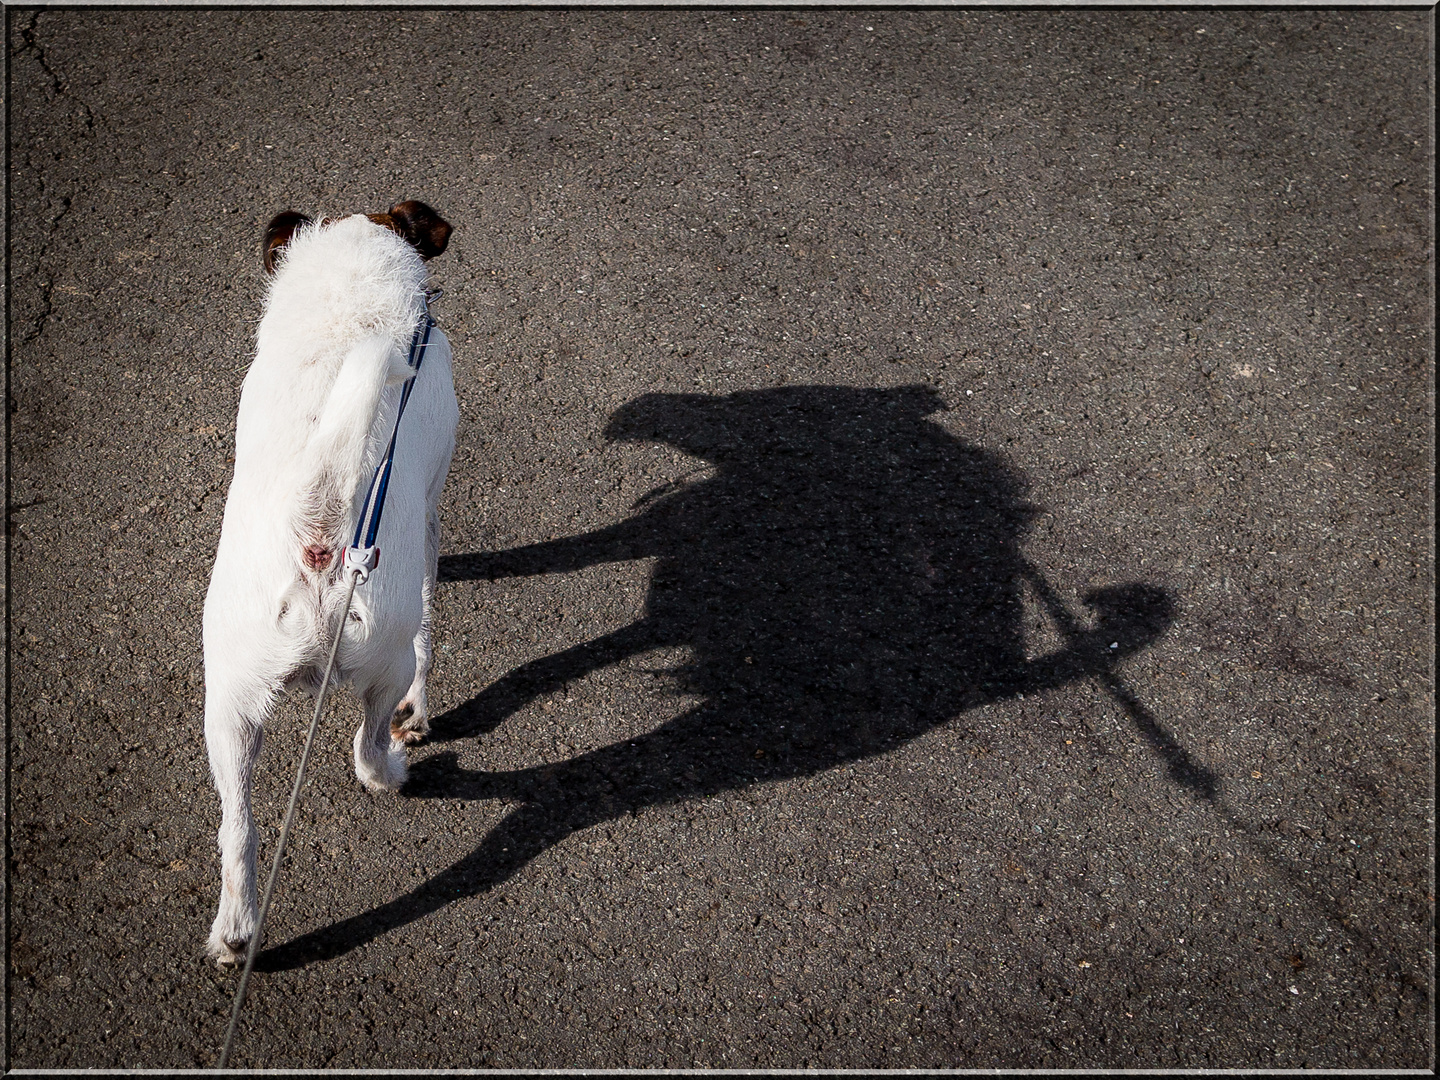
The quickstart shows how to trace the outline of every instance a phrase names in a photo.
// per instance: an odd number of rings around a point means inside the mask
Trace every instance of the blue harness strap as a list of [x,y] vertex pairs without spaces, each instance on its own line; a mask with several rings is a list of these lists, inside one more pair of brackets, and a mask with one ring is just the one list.
[[344,553],[343,565],[346,573],[358,573],[358,583],[363,583],[378,564],[379,550],[376,542],[391,471],[400,422],[420,368],[434,322],[429,313],[429,302],[441,294],[437,289],[422,297],[423,313],[412,338],[407,363],[412,372],[403,385],[394,427],[385,456],[376,469],[358,520],[352,545]]

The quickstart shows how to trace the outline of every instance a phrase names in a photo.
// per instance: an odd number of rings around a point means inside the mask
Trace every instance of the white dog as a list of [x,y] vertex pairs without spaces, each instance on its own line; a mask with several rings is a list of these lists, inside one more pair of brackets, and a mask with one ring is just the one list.
[[[425,204],[405,201],[386,213],[313,221],[293,211],[275,217],[265,237],[265,267],[273,274],[253,362],[243,384],[236,426],[235,468],[204,612],[205,732],[211,767],[222,805],[220,904],[208,941],[208,952],[221,964],[237,962],[257,929],[256,834],[250,808],[251,782],[267,719],[281,690],[297,685],[317,694],[348,584],[342,566],[376,466],[383,459],[394,426],[413,335],[425,313],[426,259],[444,252],[451,227]],[[450,462],[458,417],[447,338],[433,327],[398,432],[377,546],[383,557],[355,592],[331,679],[356,687],[366,716],[354,739],[355,773],[370,790],[396,790],[406,776],[405,745],[429,732],[424,684],[431,662],[429,609],[438,558],[438,501]]]

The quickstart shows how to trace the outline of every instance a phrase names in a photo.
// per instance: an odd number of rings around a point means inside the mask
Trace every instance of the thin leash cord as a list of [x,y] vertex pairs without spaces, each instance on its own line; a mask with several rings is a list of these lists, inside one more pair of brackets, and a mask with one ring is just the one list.
[[272,868],[259,912],[258,921],[250,941],[245,965],[237,990],[222,1052],[217,1067],[222,1070],[227,1068],[237,1024],[263,932],[264,926],[281,866],[289,832],[318,725],[339,645],[360,573],[356,571],[352,573],[339,623],[317,699],[315,709],[301,756],[287,811],[284,819]]

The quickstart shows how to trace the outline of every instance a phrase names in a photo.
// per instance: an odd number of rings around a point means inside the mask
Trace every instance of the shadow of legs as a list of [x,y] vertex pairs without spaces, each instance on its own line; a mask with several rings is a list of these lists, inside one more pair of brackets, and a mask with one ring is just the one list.
[[415,889],[359,915],[318,929],[277,947],[264,949],[256,958],[255,970],[265,972],[288,970],[314,962],[334,959],[391,931],[410,924],[459,900],[480,894],[506,881],[529,861],[577,829],[593,823],[589,820],[576,821],[561,808],[530,802],[512,811],[473,852]]
[[560,652],[531,661],[511,670],[470,700],[431,720],[430,742],[445,742],[488,733],[532,700],[595,671],[662,644],[662,640],[651,621],[643,619],[619,630]]
[[369,911],[265,951],[257,957],[256,970],[273,972],[333,958],[464,898],[480,894],[509,879],[535,857],[577,831],[636,809],[746,786],[764,778],[772,765],[755,760],[751,743],[729,740],[715,747],[712,733],[724,729],[725,720],[702,706],[644,736],[603,747],[567,761],[504,772],[469,771],[459,767],[455,752],[439,752],[415,763],[404,791],[407,798],[522,800],[471,853],[424,884]]

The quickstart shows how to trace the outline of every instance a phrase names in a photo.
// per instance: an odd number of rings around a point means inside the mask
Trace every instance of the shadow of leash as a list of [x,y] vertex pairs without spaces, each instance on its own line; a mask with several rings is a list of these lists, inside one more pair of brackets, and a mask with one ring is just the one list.
[[[1187,790],[1213,804],[1220,792],[1220,779],[1216,773],[1193,760],[1185,749],[1157,719],[1119,675],[1111,670],[1104,670],[1093,676],[1127,714],[1140,734],[1165,763],[1172,779]],[[1022,557],[1020,563],[1022,574],[1031,585],[1071,646],[1079,648],[1089,636],[1081,627],[1049,582],[1035,565]],[[1111,612],[1101,598],[1106,595],[1103,591],[1090,594],[1084,599],[1100,609],[1102,624]]]

